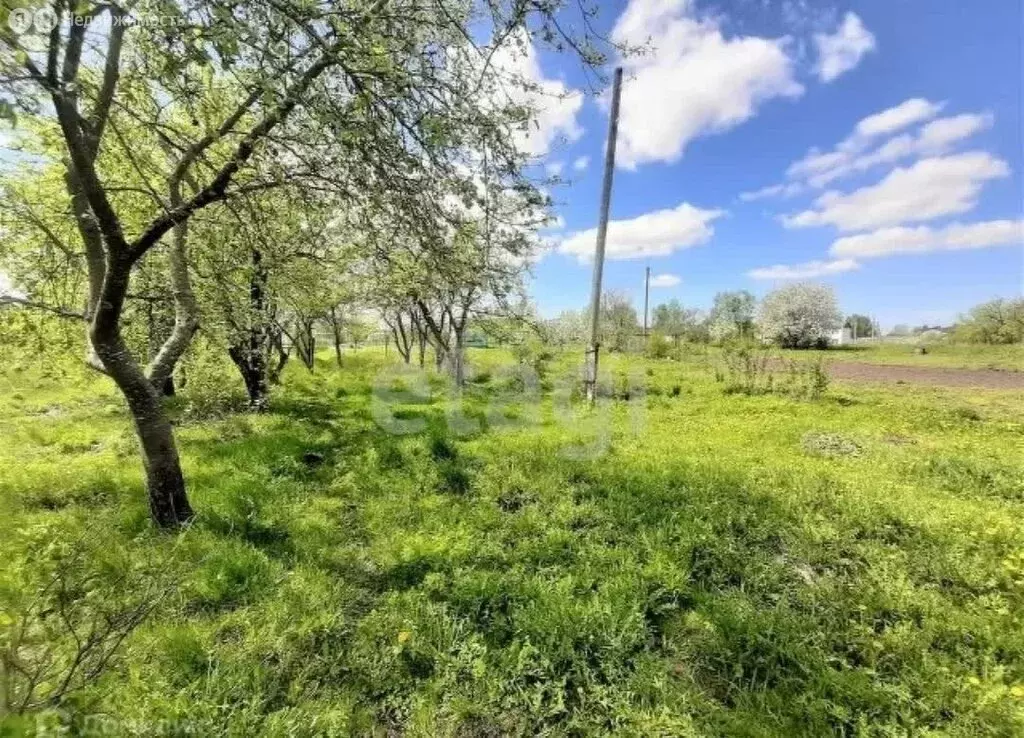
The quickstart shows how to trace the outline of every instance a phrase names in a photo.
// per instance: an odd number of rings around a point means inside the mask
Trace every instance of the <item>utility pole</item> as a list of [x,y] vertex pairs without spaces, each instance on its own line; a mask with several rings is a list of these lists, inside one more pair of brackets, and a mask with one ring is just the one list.
[[648,265],[645,272],[645,291],[644,308],[643,335],[646,343],[648,335],[649,296],[650,276],[651,271]]
[[614,73],[612,97],[604,171],[594,265],[591,305],[591,333],[586,355],[585,393],[588,403],[595,402],[598,370],[600,306],[601,300],[602,280],[614,166],[621,90],[622,68],[617,66]]

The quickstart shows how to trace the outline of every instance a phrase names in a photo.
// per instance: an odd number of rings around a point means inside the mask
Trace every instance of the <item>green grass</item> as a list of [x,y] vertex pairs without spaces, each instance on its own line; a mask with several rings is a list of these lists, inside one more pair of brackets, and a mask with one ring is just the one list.
[[[942,341],[912,341],[885,340],[878,342],[863,341],[857,344],[831,348],[825,351],[788,351],[782,353],[793,356],[819,355],[828,360],[862,362],[876,364],[899,365],[933,368],[991,369],[1015,371],[1024,371],[1024,345],[984,346],[951,343]],[[923,346],[928,353],[919,354],[914,351],[919,346]]]
[[[555,397],[573,356],[554,361],[536,424],[501,429],[493,408],[507,383],[501,372],[506,353],[475,351],[472,363],[489,373],[472,384],[459,412],[438,379],[431,399],[404,398],[395,415],[424,422],[421,432],[395,436],[375,425],[371,389],[383,358],[372,351],[348,356],[341,371],[324,360],[313,376],[292,365],[267,415],[238,414],[234,376],[190,388],[173,404],[191,497],[201,517],[185,534],[164,536],[149,526],[134,443],[118,399],[105,380],[80,372],[7,371],[0,403],[0,544],[6,564],[1,581],[3,649],[26,621],[38,643],[25,658],[61,660],[74,643],[53,616],[22,616],[54,571],[67,571],[69,594],[51,599],[84,618],[153,602],[153,611],[126,639],[112,665],[60,707],[3,723],[10,735],[42,725],[104,726],[108,734],[501,736],[508,735],[746,736],[899,735],[1014,736],[1024,732],[1024,402],[1014,393],[839,385],[815,402],[774,394],[726,394],[702,355],[683,362],[606,358],[613,376],[631,371],[647,389],[562,422]],[[595,459],[566,458],[565,449],[590,442],[607,429],[608,447]],[[529,418],[529,408],[509,400],[505,414]],[[311,450],[323,463],[302,461]]]

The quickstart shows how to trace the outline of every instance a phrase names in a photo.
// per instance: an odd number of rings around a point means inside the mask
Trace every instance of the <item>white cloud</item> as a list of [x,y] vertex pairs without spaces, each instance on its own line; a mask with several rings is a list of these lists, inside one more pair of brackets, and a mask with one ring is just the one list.
[[490,56],[490,66],[496,73],[495,86],[488,93],[494,105],[516,104],[529,107],[536,114],[527,129],[514,131],[513,136],[517,148],[530,156],[543,157],[557,141],[564,139],[570,142],[578,140],[584,131],[577,121],[585,97],[581,91],[571,88],[561,80],[547,78],[541,68],[538,53],[524,31],[516,31]]
[[695,18],[690,0],[631,0],[612,30],[611,37],[614,42],[636,45],[652,42],[652,53],[626,58],[623,63],[628,76],[623,84],[619,137],[619,163],[630,170],[643,163],[678,161],[689,142],[698,136],[728,130],[754,116],[759,105],[775,97],[798,97],[804,90],[794,77],[794,65],[786,50],[787,40],[750,37],[726,38],[716,20]]
[[[676,251],[706,243],[713,235],[712,221],[725,214],[723,210],[707,210],[698,208],[684,202],[674,208],[655,211],[627,220],[616,220],[609,223],[606,246],[606,255],[608,259],[618,260],[668,255]],[[576,255],[581,261],[592,260],[595,248],[597,228],[589,228],[569,235],[559,246],[560,253]]]
[[990,113],[984,114],[962,114],[933,121],[922,127],[918,137],[919,147],[925,150],[939,150],[990,127],[994,119]]
[[840,26],[834,34],[815,34],[814,41],[818,54],[818,62],[815,70],[822,82],[828,83],[857,66],[863,56],[876,48],[875,37],[866,28],[859,17],[854,12],[848,12]]
[[923,98],[911,98],[898,105],[867,117],[858,122],[855,128],[854,137],[864,139],[868,139],[884,135],[889,135],[918,123],[934,118],[943,109],[944,103],[933,103]]
[[793,265],[777,265],[750,270],[746,274],[751,278],[761,280],[794,280],[811,279],[838,274],[858,269],[860,264],[850,258],[831,261],[814,261]]
[[682,280],[678,276],[671,274],[660,274],[651,278],[650,282],[650,286],[656,288],[668,288],[676,286],[680,284]]
[[749,202],[774,197],[781,197],[786,198],[794,196],[802,192],[804,186],[799,183],[791,183],[787,184],[780,184],[768,186],[754,191],[744,192],[739,195],[739,199],[744,202]]
[[794,179],[814,175],[841,165],[849,160],[849,154],[842,151],[822,152],[813,148],[805,157],[790,165],[786,173],[788,177]]
[[[804,157],[790,165],[786,173],[788,179],[806,179],[817,187],[853,169],[854,161],[871,145],[873,140],[881,136],[894,134],[908,127],[933,118],[944,106],[921,98],[912,98],[898,105],[868,116],[859,121],[852,132],[832,150],[825,153],[813,147]],[[903,144],[892,144],[897,147]]]
[[560,161],[553,161],[546,164],[545,169],[548,175],[553,177],[558,176],[561,174],[564,168],[564,163]]
[[[820,189],[842,177],[867,171],[877,166],[894,164],[908,158],[943,154],[965,139],[993,125],[992,113],[968,113],[932,120],[945,105],[941,103],[933,103],[921,98],[914,98],[863,119],[857,123],[852,132],[832,150],[823,152],[815,148],[787,168],[786,176],[789,181],[740,194],[741,201],[750,201],[773,197],[790,197],[803,191],[805,185]],[[886,140],[871,150],[874,139],[884,135],[890,135],[927,120],[915,133],[901,133]]]
[[816,209],[781,217],[783,224],[790,229],[831,224],[845,231],[868,229],[929,220],[934,218],[967,212],[975,206],[982,187],[987,181],[1008,176],[1009,169],[1005,162],[985,152],[976,151],[951,156],[922,159],[909,167],[894,169],[879,183],[845,194],[835,191],[826,192],[815,201]]
[[902,227],[887,228],[868,233],[838,239],[831,245],[830,254],[839,257],[863,258],[880,257],[898,254],[926,253],[935,251],[973,249],[1024,243],[1024,220],[998,220],[968,224],[953,224],[939,230],[924,226],[914,228]]
[[588,167],[589,161],[589,157],[585,155],[579,157],[575,159],[572,166],[574,170],[580,172],[584,171]]
[[868,170],[875,166],[894,163],[902,159],[918,156],[939,154],[947,150],[954,144],[991,126],[993,121],[991,114],[963,114],[932,121],[921,128],[917,135],[903,134],[892,138],[876,149],[859,156],[849,156],[843,162],[809,178],[808,183],[815,187],[823,187],[836,179],[849,174]]

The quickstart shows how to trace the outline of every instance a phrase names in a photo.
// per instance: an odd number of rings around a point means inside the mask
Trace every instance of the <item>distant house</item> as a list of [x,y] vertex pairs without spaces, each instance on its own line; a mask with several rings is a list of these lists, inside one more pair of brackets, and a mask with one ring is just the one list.
[[830,345],[838,345],[840,346],[854,343],[853,342],[852,330],[848,327],[844,327],[832,332],[828,338]]

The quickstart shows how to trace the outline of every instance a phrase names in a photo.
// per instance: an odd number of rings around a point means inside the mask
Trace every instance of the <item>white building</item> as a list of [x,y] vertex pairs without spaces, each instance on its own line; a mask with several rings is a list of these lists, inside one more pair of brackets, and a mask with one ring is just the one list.
[[829,334],[829,341],[830,345],[838,345],[840,346],[854,343],[853,342],[852,330],[848,327],[844,327]]

